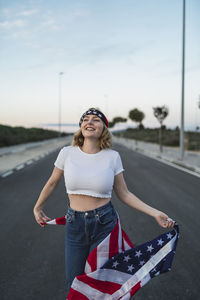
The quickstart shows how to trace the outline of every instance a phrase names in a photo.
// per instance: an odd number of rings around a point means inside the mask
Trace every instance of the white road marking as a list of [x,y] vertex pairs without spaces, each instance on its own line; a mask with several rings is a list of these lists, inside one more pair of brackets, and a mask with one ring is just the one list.
[[20,170],[20,169],[24,168],[24,164],[22,164],[20,165],[15,168],[16,170]]
[[11,171],[8,171],[2,174],[1,177],[5,178],[6,177],[12,174],[13,172],[13,170],[9,170]]

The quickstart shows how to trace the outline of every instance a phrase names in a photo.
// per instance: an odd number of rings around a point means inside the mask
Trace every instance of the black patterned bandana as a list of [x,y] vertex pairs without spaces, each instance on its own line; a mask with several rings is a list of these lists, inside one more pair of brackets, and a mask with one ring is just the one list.
[[102,119],[102,120],[108,128],[108,121],[104,114],[98,110],[96,109],[90,109],[86,111],[81,117],[79,123],[80,128],[81,126],[81,125],[85,116],[88,115],[95,115]]

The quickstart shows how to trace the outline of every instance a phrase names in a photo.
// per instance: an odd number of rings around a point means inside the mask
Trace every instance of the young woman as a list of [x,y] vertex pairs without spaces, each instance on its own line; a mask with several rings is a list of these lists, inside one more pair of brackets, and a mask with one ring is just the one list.
[[74,136],[72,145],[65,147],[61,149],[54,164],[55,166],[53,172],[42,190],[33,210],[35,218],[38,224],[49,221],[50,220],[43,211],[44,204],[53,191],[64,174],[66,188],[70,204],[66,216],[67,222],[66,231],[65,252],[66,270],[67,290],[69,292],[73,279],[78,275],[83,274],[86,261],[89,254],[113,229],[117,221],[117,213],[111,201],[112,190],[114,190],[119,199],[129,206],[147,214],[155,218],[159,225],[165,228],[169,227],[173,227],[173,221],[167,221],[168,217],[166,214],[144,203],[129,191],[123,177],[123,165],[119,153],[111,148],[112,144],[112,136],[108,129],[108,121],[104,114],[99,110],[94,108],[89,108],[81,117],[79,123],[80,129]]

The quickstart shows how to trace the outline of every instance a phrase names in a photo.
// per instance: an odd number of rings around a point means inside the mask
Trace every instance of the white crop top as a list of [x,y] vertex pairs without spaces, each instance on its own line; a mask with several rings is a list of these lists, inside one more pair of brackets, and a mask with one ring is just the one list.
[[79,146],[74,146],[70,145],[70,146],[63,147],[60,151],[54,164],[58,169],[64,170],[65,185],[67,193],[72,194],[83,194],[96,197],[107,198],[111,197],[112,193],[114,180],[114,176],[118,174],[124,170],[120,156],[118,152],[114,150],[110,149],[104,149],[94,154],[89,154],[82,151]]

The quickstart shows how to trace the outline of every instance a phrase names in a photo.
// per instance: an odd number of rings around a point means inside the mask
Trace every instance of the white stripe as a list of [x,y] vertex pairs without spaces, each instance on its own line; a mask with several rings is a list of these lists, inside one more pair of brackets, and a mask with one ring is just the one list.
[[109,250],[110,238],[111,232],[97,247],[97,269],[101,268],[104,264],[105,263],[108,261],[109,257]]
[[0,176],[2,177],[6,177],[12,174],[14,172],[12,171],[8,171],[4,173]]
[[75,290],[81,293],[90,299],[98,299],[107,300],[110,295],[106,293],[103,293],[99,291],[98,290],[93,288],[87,284],[84,283],[80,281],[76,278],[73,281],[72,285],[71,287]]
[[91,268],[87,261],[86,262],[84,271],[86,274],[91,273]]
[[[109,257],[109,248],[111,232],[97,247],[97,269],[99,269],[108,261]],[[120,244],[119,241],[120,238],[122,241],[122,235],[121,230],[120,221],[118,213],[117,212],[119,223],[118,221],[119,227],[118,244]],[[84,270],[86,274],[91,273],[91,268],[88,262],[86,260],[85,269],[86,270]],[[119,246],[119,252],[122,252],[122,250]],[[122,246],[122,243],[121,244]]]
[[33,160],[30,160],[25,163],[28,165],[29,165],[33,163]]
[[130,247],[128,243],[127,243],[125,239],[124,240],[124,245],[125,251],[131,249],[133,247]]
[[48,220],[47,224],[52,225],[57,225],[56,222],[56,220],[54,219],[49,221]]
[[172,240],[171,240],[162,248],[149,260],[126,282],[125,283],[121,288],[108,298],[110,300],[116,300],[130,291],[130,289],[143,279],[165,256],[171,251],[172,251],[174,243],[177,237],[177,232],[176,234]]
[[149,272],[141,281],[141,287],[145,285],[151,278]]
[[119,230],[118,241],[118,246],[119,252],[120,254],[123,250],[122,249],[122,233],[120,221],[118,218],[119,222],[118,221],[119,226]]
[[123,250],[122,249],[122,231],[120,221],[119,215],[117,211],[116,211],[118,218],[118,228],[119,232],[118,237],[118,246],[119,252],[120,254]]
[[121,300],[130,300],[131,295],[132,294],[128,293],[122,297]]
[[24,164],[22,164],[18,166],[17,165],[16,170],[20,170],[20,169],[24,168]]
[[111,279],[113,283],[116,283],[122,285],[125,281],[129,280],[132,276],[132,275],[127,273],[116,270],[108,269],[100,269],[95,271],[90,273],[91,274],[87,274],[87,276],[97,280],[106,281],[111,281]]

